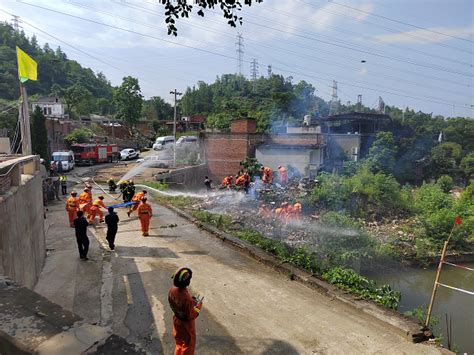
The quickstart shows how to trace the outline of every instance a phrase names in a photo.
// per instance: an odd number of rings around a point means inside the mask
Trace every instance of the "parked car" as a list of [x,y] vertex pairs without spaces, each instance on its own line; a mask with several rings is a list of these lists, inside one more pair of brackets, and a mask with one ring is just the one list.
[[163,158],[163,157],[156,155],[152,155],[154,156],[148,156],[142,159],[139,159],[135,162],[144,164],[146,167],[161,168],[168,168],[172,163],[172,159]]
[[163,137],[158,137],[153,145],[153,149],[156,150],[162,150],[167,148],[173,145],[174,141],[174,137],[172,136],[161,136]]
[[139,152],[134,149],[128,148],[127,149],[123,149],[120,153],[121,160],[127,160],[134,159],[139,157]]
[[66,172],[67,171],[73,170],[75,165],[74,154],[72,151],[58,151],[52,153],[51,163],[56,162],[57,164],[61,164],[62,171]]
[[182,136],[177,140],[176,145],[179,146],[183,146],[187,145],[198,144],[199,142],[199,141],[198,137],[194,136]]

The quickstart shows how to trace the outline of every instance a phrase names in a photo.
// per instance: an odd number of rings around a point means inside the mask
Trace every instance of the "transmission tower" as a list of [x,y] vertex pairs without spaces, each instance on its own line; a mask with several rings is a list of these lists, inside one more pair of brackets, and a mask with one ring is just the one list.
[[333,115],[337,113],[338,109],[338,102],[337,85],[337,81],[333,80],[332,93],[332,95],[330,105],[329,115]]
[[267,70],[268,77],[271,77],[272,75],[272,65],[268,65]]
[[357,110],[360,112],[362,109],[362,94],[358,94],[357,99]]
[[21,27],[20,25],[21,21],[19,16],[15,15],[11,15],[13,16],[12,21],[12,25],[13,27],[16,32],[19,32]]
[[243,37],[241,33],[238,33],[237,36],[237,41],[235,42],[238,61],[237,66],[238,64],[238,74],[241,75],[242,75],[243,54],[244,52],[243,47],[244,49],[243,38]]
[[256,87],[256,83],[258,75],[258,69],[259,67],[257,59],[253,58],[252,57],[251,64],[250,72],[251,76],[251,80],[253,83],[253,89],[255,92]]

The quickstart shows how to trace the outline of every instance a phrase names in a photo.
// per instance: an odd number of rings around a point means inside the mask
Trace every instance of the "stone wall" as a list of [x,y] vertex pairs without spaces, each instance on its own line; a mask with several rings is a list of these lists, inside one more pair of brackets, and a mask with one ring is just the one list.
[[155,175],[155,181],[165,182],[170,185],[170,188],[175,189],[185,188],[187,189],[204,188],[204,182],[205,178],[208,174],[208,168],[206,164],[201,164],[201,165],[186,167],[173,170],[168,173],[159,174]]
[[28,156],[5,161],[0,163],[0,176],[5,180],[9,180],[10,188],[0,193],[0,275],[4,275],[29,288],[33,288],[37,281],[43,266],[45,257],[44,217],[42,191],[42,181],[38,156]]

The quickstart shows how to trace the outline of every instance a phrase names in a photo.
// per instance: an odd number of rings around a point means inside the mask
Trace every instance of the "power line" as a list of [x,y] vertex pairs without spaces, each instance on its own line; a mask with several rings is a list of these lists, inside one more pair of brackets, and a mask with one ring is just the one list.
[[[311,24],[319,23],[324,25],[326,27],[342,33],[346,33],[353,34],[359,37],[373,41],[374,38],[358,32],[340,28],[336,26],[325,23],[319,22],[309,18],[295,15],[295,14],[280,10],[273,9],[268,6],[267,10],[278,14],[282,14],[286,16],[291,16],[295,18],[301,19]],[[451,63],[456,63],[467,66],[471,67],[473,65],[471,63],[465,62],[431,53],[427,53],[426,51],[419,50],[415,48],[407,48],[403,46],[390,43],[385,43],[385,45],[413,53],[417,53],[432,58],[437,58],[441,60],[449,61]],[[252,15],[256,17],[256,15]]]
[[[333,61],[326,61],[321,59],[317,57],[312,56],[302,55],[296,52],[272,46],[264,45],[259,43],[259,47],[266,47],[271,49],[274,48],[288,52],[296,55],[302,57],[310,58],[324,63],[341,67],[345,67],[354,69],[358,70],[359,68],[342,64],[337,63]],[[72,5],[89,9],[97,12],[101,12],[113,17],[121,18],[128,22],[137,23],[149,27],[154,28],[158,28],[155,26],[151,26],[145,23],[131,20],[127,18],[113,14],[94,8],[89,7],[82,5],[76,4]],[[369,75],[373,76],[377,76],[390,78],[400,81],[412,84],[419,86],[419,82],[415,82],[402,79],[384,74],[374,73],[370,72]],[[120,4],[140,11],[149,14],[159,14],[153,11],[149,11],[143,8],[135,6],[130,6],[127,4]],[[433,88],[447,92],[451,92],[459,95],[460,93],[451,91],[444,88],[437,87],[424,84],[422,86]],[[434,78],[421,74],[418,75],[431,78],[435,80],[440,80],[438,77]],[[336,54],[335,53],[318,49],[320,51],[332,54]],[[301,46],[299,47],[312,49],[314,47]],[[453,84],[458,85],[463,85],[456,82],[452,82]],[[418,74],[412,72],[408,71],[409,74]],[[222,33],[217,31],[212,31],[218,33],[222,35]],[[451,82],[448,80],[444,80],[444,82]],[[209,30],[211,29],[205,28],[203,30]],[[239,57],[239,63],[242,61]],[[388,66],[386,67],[393,69],[392,67]]]
[[438,31],[419,26],[399,20],[391,18],[374,13],[366,11],[343,4],[337,2],[333,0],[333,1],[330,2],[336,5],[347,8],[375,17],[382,18],[382,19],[409,26],[429,32],[453,38],[459,40],[466,41],[470,43],[474,43],[474,42],[468,39],[463,38],[455,36]]
[[[79,19],[104,26],[145,37],[150,38],[180,46],[197,50],[203,52],[217,55],[218,56],[235,60],[236,58],[231,56],[205,49],[199,48],[184,44],[174,42],[150,35],[141,33],[136,31],[123,28],[118,26],[106,24],[101,22],[86,18],[74,15],[51,9],[41,6],[24,2],[22,4],[43,9],[52,12]],[[398,96],[407,97],[413,98],[418,100],[439,103],[445,104],[445,103],[431,99],[425,99],[421,97],[417,97],[413,96],[394,93],[390,91],[386,91],[380,90],[380,91]],[[281,70],[288,72],[300,75],[300,76],[315,77],[315,76],[297,72],[294,72],[286,70]],[[377,91],[377,90],[347,83],[345,85],[369,89],[367,90]],[[326,78],[321,80],[327,80]],[[466,106],[468,105],[462,104]]]
[[[322,7],[318,7],[311,3],[302,0],[298,0],[301,2],[319,10],[332,14],[340,16],[353,20],[353,17],[348,15],[345,13],[331,11],[327,9]],[[392,28],[388,27],[366,20],[364,20],[364,23],[368,24],[375,27],[380,28],[385,30],[396,34],[400,33],[400,30],[396,30]],[[471,51],[467,50],[454,46],[449,45],[442,43],[433,43],[433,45],[441,46],[447,48],[470,54],[471,54]],[[419,36],[412,34],[404,34],[408,37],[414,38],[420,40],[426,40],[426,37]]]

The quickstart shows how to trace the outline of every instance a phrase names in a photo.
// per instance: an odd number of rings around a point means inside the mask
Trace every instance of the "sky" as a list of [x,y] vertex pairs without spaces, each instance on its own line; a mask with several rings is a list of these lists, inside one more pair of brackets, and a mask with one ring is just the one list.
[[97,72],[103,72],[113,85],[120,85],[123,77],[130,75],[138,78],[144,97],[160,96],[171,103],[173,89],[183,92],[201,81],[211,83],[222,74],[238,72],[236,45],[238,32],[243,36],[243,51],[242,74],[249,78],[252,58],[257,60],[259,76],[268,76],[269,64],[273,74],[280,74],[296,83],[302,79],[316,87],[316,94],[328,101],[333,91],[333,81],[337,82],[337,97],[344,103],[355,103],[360,93],[364,105],[376,108],[380,96],[387,105],[407,107],[436,115],[474,117],[473,65],[474,61],[474,0],[266,0],[250,7],[244,6],[240,13],[244,22],[242,26],[230,27],[217,9],[205,11],[205,18],[192,14],[189,19],[177,20],[178,37],[167,35],[163,6],[157,1],[108,0],[96,1],[68,0],[28,0],[22,1],[0,0],[0,21],[11,21],[11,14],[20,16],[21,26],[28,36],[35,34],[40,44],[49,43],[53,48],[60,46],[68,57]]

